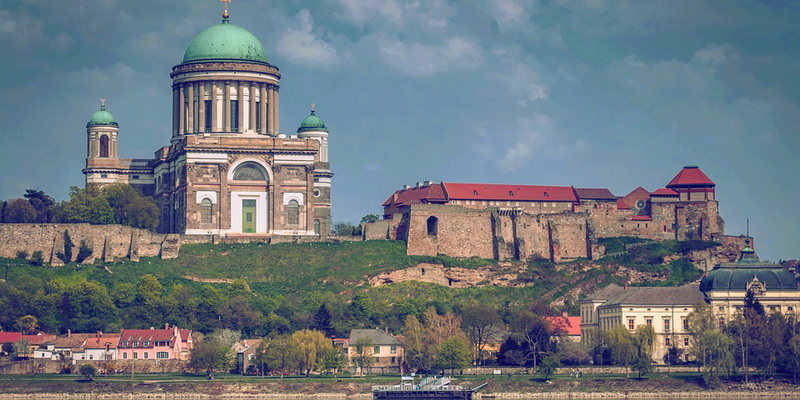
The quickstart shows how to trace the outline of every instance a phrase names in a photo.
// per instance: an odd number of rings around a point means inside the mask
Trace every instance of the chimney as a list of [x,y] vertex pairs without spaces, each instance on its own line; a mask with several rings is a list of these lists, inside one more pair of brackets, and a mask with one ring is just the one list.
[[69,339],[71,336],[71,329],[68,329],[67,336]]
[[152,326],[148,329],[153,330],[154,330],[154,327]]
[[169,329],[169,323],[165,323],[164,327],[165,331],[167,329]]
[[403,185],[403,190],[408,190],[410,187],[410,185],[406,184]]
[[423,186],[425,186],[426,187],[431,185],[432,181],[428,180],[427,180],[423,182]]
[[416,182],[416,188],[420,188],[421,186],[421,182],[417,181],[419,182]]
[[562,317],[564,318],[568,318],[568,313],[565,311],[562,312]]

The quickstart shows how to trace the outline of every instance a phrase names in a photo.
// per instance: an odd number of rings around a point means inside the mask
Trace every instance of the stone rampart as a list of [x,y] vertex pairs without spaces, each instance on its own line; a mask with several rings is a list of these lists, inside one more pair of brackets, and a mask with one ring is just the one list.
[[82,263],[91,263],[98,258],[107,261],[123,258],[138,261],[139,257],[148,257],[159,256],[163,258],[174,258],[178,256],[180,244],[179,235],[169,234],[160,234],[145,230],[119,225],[94,225],[80,223],[76,224],[0,224],[0,257],[14,258],[20,250],[32,255],[36,251],[41,251],[44,257],[44,261],[56,267],[64,264],[57,254],[65,252],[66,234],[72,243],[70,263],[76,261],[82,244],[88,247],[93,251]]

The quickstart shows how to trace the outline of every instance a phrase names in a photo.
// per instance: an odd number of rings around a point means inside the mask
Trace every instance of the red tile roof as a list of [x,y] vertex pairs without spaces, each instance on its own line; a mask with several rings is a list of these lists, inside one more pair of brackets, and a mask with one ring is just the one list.
[[0,332],[0,344],[9,343],[14,343],[21,339],[22,337],[22,333],[20,332]]
[[667,188],[692,186],[697,187],[715,186],[715,184],[698,166],[685,166],[666,186]]
[[560,316],[554,317],[546,317],[556,334],[564,334],[570,336],[581,336],[580,323],[580,316],[566,316],[568,317]]
[[636,202],[639,200],[643,200],[646,202],[650,196],[650,192],[640,186],[639,186],[628,194],[622,198],[623,202],[627,205],[627,208],[631,208],[635,206]]
[[613,194],[609,189],[605,188],[575,188],[575,191],[579,199],[600,200],[616,200],[618,197]]
[[190,339],[191,333],[192,331],[188,329],[179,329],[179,333],[182,340],[183,341],[188,341],[189,337]]
[[383,206],[387,206],[391,204],[398,206],[404,206],[412,204],[427,203],[434,203],[436,202],[443,203],[447,201],[441,184],[433,184],[423,187],[415,187],[407,189],[396,190],[383,204]]
[[634,221],[652,221],[652,217],[648,215],[635,215],[630,218]]
[[55,335],[38,334],[34,335],[22,335],[21,339],[28,340],[31,345],[42,345],[46,343],[54,341],[58,337]]
[[144,347],[142,342],[150,342],[150,346],[153,346],[153,342],[158,341],[169,341],[173,340],[175,331],[172,329],[161,329],[131,330],[125,329],[120,335],[120,342],[126,341],[130,342],[139,341],[139,347]]
[[574,188],[563,186],[506,185],[498,184],[443,183],[442,184],[448,199],[467,200],[489,200],[512,201],[549,201],[556,202],[560,201],[577,202],[577,197]]
[[651,193],[652,196],[679,196],[679,193],[673,190],[674,189],[664,188],[660,188]]
[[105,349],[107,343],[110,348],[116,348],[119,342],[120,336],[119,334],[105,334],[100,336],[95,335],[89,338],[84,345],[84,348],[89,349]]
[[617,209],[623,210],[624,209],[630,209],[631,207],[627,205],[627,203],[621,198],[619,198],[616,203],[617,207]]

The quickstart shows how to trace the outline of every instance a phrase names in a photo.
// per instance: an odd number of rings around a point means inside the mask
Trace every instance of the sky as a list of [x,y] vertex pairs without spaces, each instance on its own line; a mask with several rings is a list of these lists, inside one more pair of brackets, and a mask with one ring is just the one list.
[[[250,30],[263,44],[270,62],[281,69],[280,130],[293,134],[313,103],[330,130],[330,157],[333,173],[333,220],[356,222],[367,213],[382,213],[381,203],[403,185],[426,180],[438,181],[606,187],[620,197],[640,186],[651,191],[664,186],[685,165],[699,165],[715,183],[727,234],[745,234],[748,218],[759,256],[773,260],[799,258],[800,221],[797,203],[800,185],[800,1],[786,1],[464,0],[353,0],[277,1],[233,0],[229,7],[232,23]],[[85,125],[103,97],[120,126],[119,157],[150,158],[156,149],[169,143],[171,132],[171,68],[180,63],[191,38],[205,28],[220,22],[223,3],[213,0],[71,0],[0,0],[0,199],[20,197],[27,188],[37,188],[63,201],[72,185],[82,186],[86,147]]]

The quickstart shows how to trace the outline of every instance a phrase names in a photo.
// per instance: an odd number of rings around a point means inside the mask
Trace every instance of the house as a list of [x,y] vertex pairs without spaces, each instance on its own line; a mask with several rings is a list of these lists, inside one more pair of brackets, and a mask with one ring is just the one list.
[[[236,353],[236,360],[237,370],[241,373],[247,372],[249,367],[255,362],[256,354],[258,348],[262,341],[261,337],[256,339],[242,339],[233,346]],[[253,367],[257,369],[257,366]]]
[[189,360],[192,346],[191,330],[181,329],[175,326],[171,327],[167,323],[164,329],[126,329],[121,332],[117,352],[117,360],[142,359],[148,359],[159,360],[166,359]]
[[45,343],[34,351],[33,357],[39,359],[48,359],[52,360],[69,359],[85,359],[83,347],[84,343],[91,335],[87,333],[72,333],[68,331],[67,335],[59,337],[55,337]]
[[34,355],[34,350],[46,347],[46,344],[56,339],[57,335],[50,335],[43,332],[38,333],[33,335],[22,335],[19,341],[27,341],[29,345],[29,353],[31,357]]
[[354,358],[360,356],[359,352],[360,348],[359,343],[363,343],[366,345],[361,355],[374,357],[374,359],[371,367],[382,373],[399,371],[403,355],[402,343],[395,337],[391,335],[386,331],[377,328],[375,329],[352,329],[350,335],[348,342],[347,353],[351,365],[355,367]]
[[22,332],[0,332],[0,356],[8,356],[12,354],[13,348],[13,344],[20,340],[22,337]]
[[98,332],[87,339],[84,345],[84,349],[85,359],[90,360],[100,360],[111,361],[117,359],[117,349],[120,339],[120,334],[105,334],[102,332]]
[[580,342],[581,338],[581,332],[580,325],[581,321],[579,316],[570,316],[565,312],[560,316],[550,317],[546,317],[555,336],[563,337],[570,341],[576,342]]

